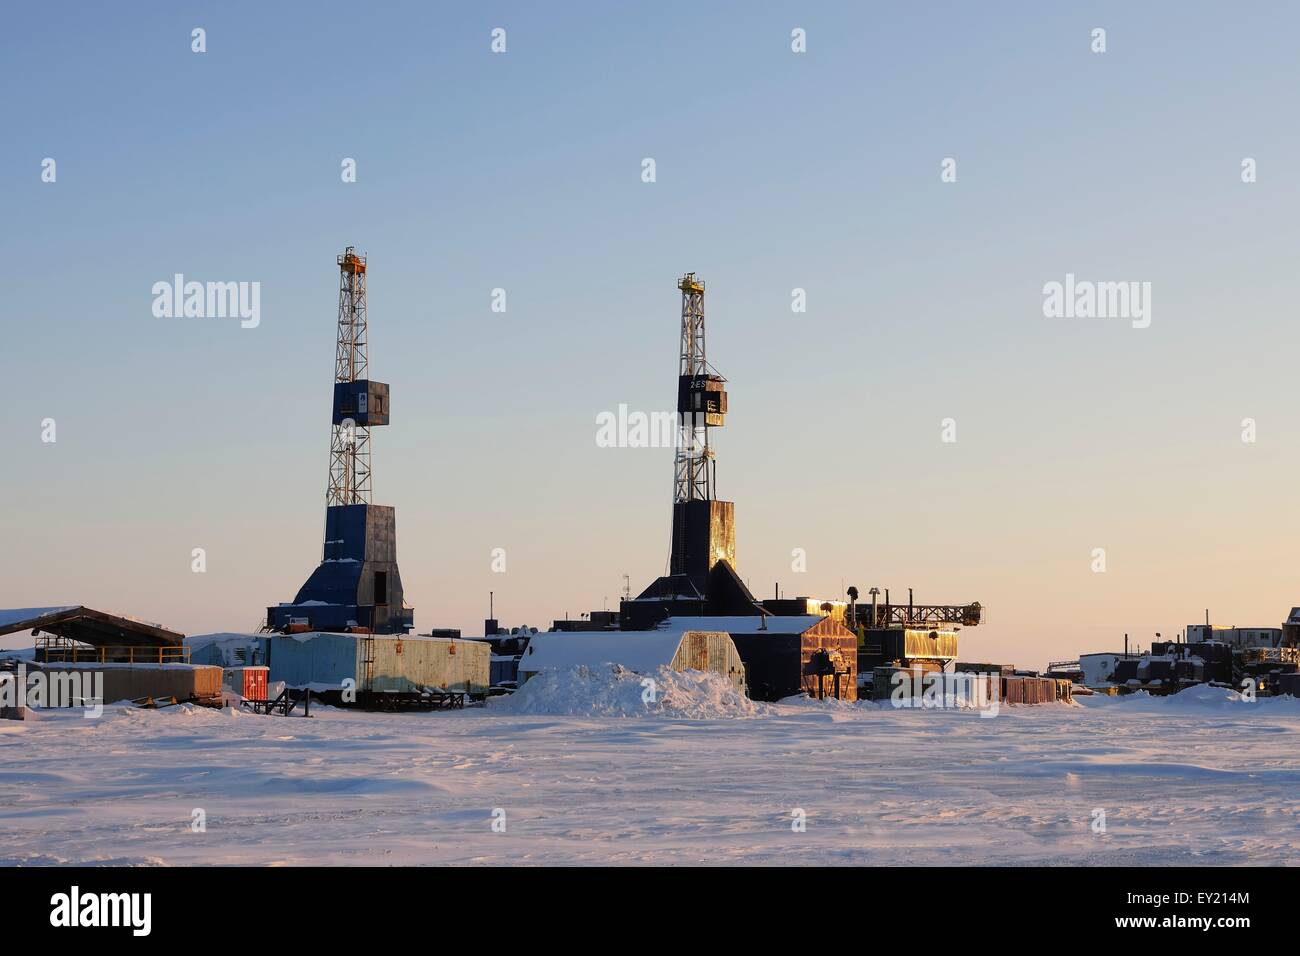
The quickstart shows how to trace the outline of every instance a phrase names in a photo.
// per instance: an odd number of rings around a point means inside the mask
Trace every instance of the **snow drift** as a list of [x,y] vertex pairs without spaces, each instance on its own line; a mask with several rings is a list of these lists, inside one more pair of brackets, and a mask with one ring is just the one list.
[[1217,710],[1231,713],[1235,715],[1253,713],[1275,715],[1282,713],[1300,713],[1300,700],[1291,696],[1247,698],[1240,693],[1228,688],[1204,684],[1189,687],[1169,696],[1155,696],[1144,691],[1113,697],[1098,695],[1076,699],[1091,707],[1121,708],[1125,710],[1155,713],[1189,713]]
[[652,673],[642,674],[613,663],[588,667],[581,665],[566,669],[546,670],[535,675],[510,697],[489,701],[492,711],[525,715],[547,715],[615,717],[659,717],[695,719],[753,717],[764,710],[726,678],[714,673],[694,670],[678,671],[662,666]]

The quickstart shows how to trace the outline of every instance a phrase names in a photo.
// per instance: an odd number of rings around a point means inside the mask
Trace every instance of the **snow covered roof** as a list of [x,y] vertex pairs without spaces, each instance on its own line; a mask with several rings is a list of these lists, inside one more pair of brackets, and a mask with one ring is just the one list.
[[[561,670],[582,665],[591,666],[614,662],[638,673],[652,672],[671,663],[687,630],[677,628],[666,631],[626,632],[549,632],[533,635],[527,649],[520,659],[519,668],[521,672],[534,672],[551,669]],[[723,632],[723,627],[692,628],[696,631]]]
[[339,637],[359,639],[370,638],[379,641],[401,641],[405,643],[416,643],[463,644],[471,642],[463,638],[433,637],[426,635],[396,634],[371,634],[355,632],[321,631],[309,631],[297,633],[261,635],[278,639],[285,638],[300,642],[312,641],[322,637]]
[[764,616],[752,615],[748,616],[724,616],[670,617],[661,625],[661,629],[678,632],[691,631],[719,631],[731,634],[745,634],[760,633],[765,630],[770,633],[785,634],[802,633],[825,619],[818,615],[766,616],[766,628],[760,627]]
[[61,606],[57,607],[9,609],[0,610],[0,636],[23,630],[39,630],[75,641],[96,646],[123,645],[178,645],[182,643],[184,635],[135,618],[81,606]]
[[230,644],[252,644],[265,639],[270,635],[243,632],[216,632],[212,633],[186,636],[184,644],[192,650],[197,650],[214,643],[225,645]]
[[17,624],[21,624],[73,610],[77,606],[62,606],[58,607],[7,609],[0,609],[0,628],[7,628]]

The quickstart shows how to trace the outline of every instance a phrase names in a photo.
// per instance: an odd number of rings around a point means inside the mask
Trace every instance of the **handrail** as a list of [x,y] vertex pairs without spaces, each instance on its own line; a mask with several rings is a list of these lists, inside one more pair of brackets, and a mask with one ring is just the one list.
[[190,663],[190,648],[185,645],[85,645],[59,638],[52,641],[38,640],[37,647],[42,653],[43,661],[51,663],[116,663],[141,664]]

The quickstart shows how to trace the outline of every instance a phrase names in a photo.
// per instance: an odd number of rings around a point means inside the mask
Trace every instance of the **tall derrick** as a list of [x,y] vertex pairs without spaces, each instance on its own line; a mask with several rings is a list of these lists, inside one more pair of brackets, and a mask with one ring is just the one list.
[[[355,385],[368,379],[368,333],[366,279],[366,259],[349,246],[337,259],[340,271],[335,370],[335,410],[332,433],[329,485],[327,491],[327,506],[369,503],[371,494],[369,390],[358,390]],[[373,424],[387,424],[386,409],[375,408],[374,413],[383,413],[383,420]],[[381,385],[384,392],[382,400],[386,407],[387,385]],[[356,421],[359,414],[365,424]]]
[[716,462],[711,442],[711,430],[723,426],[727,410],[726,381],[707,360],[704,305],[705,283],[690,272],[676,282],[681,294],[680,352],[677,398],[679,437],[674,459],[674,500],[668,574],[658,579],[635,599],[621,602],[620,623],[626,630],[647,627],[672,614],[761,614],[752,595],[736,575],[734,503],[716,498]]
[[716,500],[716,461],[711,443],[711,429],[724,425],[727,408],[726,381],[707,361],[704,303],[705,284],[690,272],[678,280],[677,287],[681,292],[681,319],[678,397],[679,441],[675,456],[675,489],[670,567],[670,575],[685,574],[700,593],[705,593],[707,577],[717,560],[725,560],[735,568],[734,503]]
[[389,385],[369,379],[366,290],[367,262],[351,245],[335,259],[340,271],[330,459],[325,532],[322,560],[292,602],[267,608],[267,629],[277,631],[310,630],[406,633],[413,627],[413,610],[406,607],[396,555],[395,509],[371,504],[370,429],[389,424]]

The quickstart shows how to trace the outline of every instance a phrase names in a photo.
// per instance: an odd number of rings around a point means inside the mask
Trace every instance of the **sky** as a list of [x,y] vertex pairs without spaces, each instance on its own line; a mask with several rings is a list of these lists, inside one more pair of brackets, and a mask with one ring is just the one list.
[[[291,600],[321,556],[339,255],[350,244],[368,255],[371,377],[392,384],[392,424],[373,434],[374,503],[396,507],[400,570],[417,625],[481,633],[491,591],[502,624],[547,627],[554,618],[617,605],[626,574],[635,593],[665,571],[670,533],[672,450],[597,447],[600,413],[673,409],[682,273],[705,279],[709,361],[730,380],[727,426],[714,434],[719,496],[736,502],[738,571],[755,593],[839,597],[849,584],[927,603],[984,603],[987,623],[962,635],[962,659],[1034,666],[1174,635],[1190,622],[1276,627],[1300,597],[1290,545],[1300,530],[1292,485],[1300,464],[1300,424],[1294,385],[1300,137],[1292,116],[1300,73],[1293,49],[1300,11],[1286,3],[686,3],[50,4],[16,6],[0,39],[0,74],[10,92],[0,154],[6,401],[0,407],[0,608],[85,603],[193,633],[254,630],[268,605]],[[153,285],[178,273],[197,281],[260,283],[259,321],[155,316]],[[1149,282],[1149,320],[1044,315],[1046,283]]]

